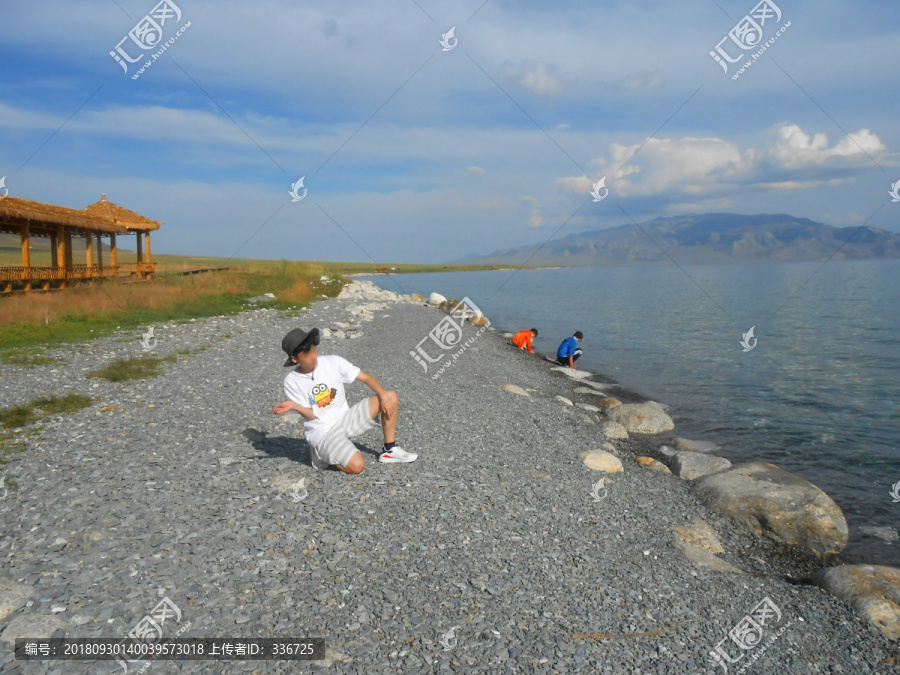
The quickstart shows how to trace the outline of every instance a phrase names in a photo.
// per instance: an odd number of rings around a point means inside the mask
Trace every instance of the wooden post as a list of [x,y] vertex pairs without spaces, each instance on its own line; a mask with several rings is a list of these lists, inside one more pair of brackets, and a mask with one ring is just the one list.
[[97,241],[97,253],[99,274],[101,278],[103,275],[103,254],[102,237],[101,233],[97,233],[96,237]]
[[65,240],[64,244],[65,254],[65,267],[73,267],[73,258],[72,235],[71,231],[66,230],[65,235]]
[[59,281],[59,288],[66,288],[66,282],[65,270],[66,262],[66,234],[64,226],[59,226],[57,232],[57,245],[56,268],[56,275]]
[[50,234],[51,267],[56,268],[58,265],[58,254],[57,250],[58,242],[58,238],[56,234]]
[[23,225],[21,228],[21,239],[22,263],[24,268],[23,273],[23,279],[25,283],[25,290],[30,291],[32,287],[30,256],[30,243],[29,239],[30,229],[28,225]]
[[141,233],[137,231],[137,269],[138,273],[137,274],[138,278],[143,278],[143,269],[142,240]]
[[151,264],[151,251],[150,236],[150,232],[148,231],[144,234],[145,240],[146,262]]
[[89,233],[85,235],[86,256],[87,274],[89,279],[93,279],[93,236]]
[[113,280],[117,280],[118,277],[117,258],[116,233],[110,233],[110,262],[112,269],[112,276]]

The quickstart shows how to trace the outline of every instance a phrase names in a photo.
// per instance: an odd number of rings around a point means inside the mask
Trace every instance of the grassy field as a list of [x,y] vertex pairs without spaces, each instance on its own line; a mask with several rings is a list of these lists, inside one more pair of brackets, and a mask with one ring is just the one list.
[[[158,264],[157,272],[162,275],[200,268],[228,267],[245,270],[257,270],[278,268],[286,261],[237,258],[220,258],[159,254],[151,253],[151,260]],[[290,264],[315,265],[326,274],[374,273],[377,269],[375,263],[317,262],[299,262]],[[482,266],[404,264],[382,263],[393,272],[404,273],[483,270],[494,268]],[[22,265],[20,239],[17,235],[0,234],[0,266],[18,266]],[[32,243],[30,254],[32,266],[51,266],[49,239],[35,239]],[[122,245],[134,245],[134,236],[120,236],[118,242],[117,261],[121,263],[136,262],[136,251],[121,248]],[[83,238],[73,238],[73,262],[80,265],[86,262],[85,244]],[[104,241],[103,262],[109,266],[109,254],[108,241]],[[98,251],[95,243],[93,254],[94,264],[98,264]]]
[[[278,299],[266,305],[280,309],[292,309],[306,306],[319,297],[333,297],[340,292],[342,275],[357,273],[376,273],[376,265],[369,263],[309,262],[211,258],[154,254],[153,260],[158,263],[158,274],[153,280],[131,283],[107,283],[90,286],[71,287],[60,291],[21,293],[0,297],[0,362],[19,365],[39,365],[54,362],[45,352],[47,348],[110,334],[118,330],[134,330],[165,322],[236,313],[253,306],[246,302],[247,298],[272,292]],[[460,271],[492,269],[474,266],[387,264],[392,273]],[[0,244],[0,265],[20,265],[20,250],[14,250],[8,235]],[[36,246],[32,251],[32,265],[49,264],[49,250],[39,251]],[[183,275],[178,273],[192,268],[233,268],[225,271]],[[125,262],[130,259],[120,251],[119,261]],[[44,264],[39,256],[46,254],[48,260]]]

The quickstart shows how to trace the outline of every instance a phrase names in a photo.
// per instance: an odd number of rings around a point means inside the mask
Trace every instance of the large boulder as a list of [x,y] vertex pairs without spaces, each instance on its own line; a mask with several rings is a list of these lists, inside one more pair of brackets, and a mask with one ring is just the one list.
[[683,452],[675,452],[669,461],[669,467],[674,475],[685,480],[694,480],[701,477],[729,469],[732,465],[730,461],[724,458],[708,455],[698,452]]
[[837,553],[846,546],[848,539],[848,527],[841,510],[825,492],[803,479],[768,463],[757,462],[740,465],[728,470],[699,478],[692,482],[691,489],[695,496],[708,507],[727,514],[761,536],[765,535],[777,541],[797,548],[805,553],[820,556]]
[[432,292],[429,297],[428,303],[432,305],[440,305],[443,303],[447,302],[447,298],[439,293]]
[[658,434],[674,430],[674,423],[659,404],[652,401],[638,404],[624,404],[616,406],[608,411],[607,416],[608,420],[619,423],[624,426],[627,432],[642,434]]
[[895,641],[900,640],[900,569],[890,567],[870,565],[843,565],[818,571],[812,578],[812,582],[851,606],[858,615],[872,623],[889,639]]

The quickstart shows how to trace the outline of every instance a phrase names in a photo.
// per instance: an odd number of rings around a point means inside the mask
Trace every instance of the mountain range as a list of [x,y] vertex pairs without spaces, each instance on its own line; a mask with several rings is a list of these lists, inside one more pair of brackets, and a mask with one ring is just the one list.
[[640,224],[630,224],[599,231],[585,232],[549,241],[545,244],[499,250],[487,255],[473,255],[457,262],[498,265],[561,266],[595,266],[677,262],[683,264],[743,263],[769,261],[808,261],[834,259],[875,259],[900,257],[900,235],[869,226],[837,228],[826,224],[782,214],[743,215],[728,213],[708,213],[659,218]]

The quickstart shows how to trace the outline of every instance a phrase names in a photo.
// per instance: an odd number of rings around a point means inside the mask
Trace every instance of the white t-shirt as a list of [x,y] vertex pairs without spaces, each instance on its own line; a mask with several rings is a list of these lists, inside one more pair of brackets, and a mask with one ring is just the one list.
[[342,357],[334,355],[319,355],[315,371],[304,374],[295,368],[284,379],[284,390],[288,399],[304,407],[312,408],[316,416],[313,420],[303,418],[307,439],[313,446],[319,442],[333,422],[349,409],[344,390],[344,385],[354,382],[361,370]]

